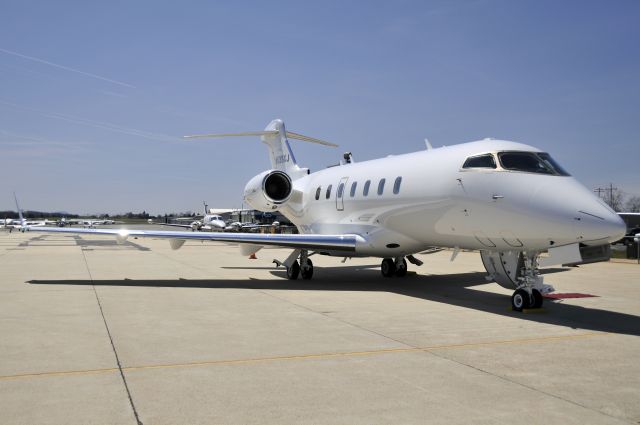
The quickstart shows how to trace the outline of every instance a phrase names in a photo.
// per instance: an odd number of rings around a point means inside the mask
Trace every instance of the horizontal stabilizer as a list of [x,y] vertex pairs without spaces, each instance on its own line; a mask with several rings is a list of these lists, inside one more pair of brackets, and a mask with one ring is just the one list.
[[[183,137],[188,139],[199,138],[216,138],[233,137],[256,136],[278,136],[279,131],[274,130],[272,131],[260,131],[250,132],[230,133],[210,134],[188,135]],[[319,144],[331,147],[338,147],[338,145],[322,140],[292,132],[286,131],[285,133],[287,138]]]

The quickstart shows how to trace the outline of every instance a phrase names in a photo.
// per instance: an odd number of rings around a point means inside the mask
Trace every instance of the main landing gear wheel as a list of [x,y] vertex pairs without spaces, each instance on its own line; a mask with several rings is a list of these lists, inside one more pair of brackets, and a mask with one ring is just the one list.
[[303,279],[308,280],[312,278],[313,274],[313,264],[311,260],[307,259],[306,263],[306,267],[304,264],[301,268],[301,274]]
[[395,275],[399,277],[403,277],[406,276],[407,272],[407,263],[405,259],[403,257],[402,261],[398,262],[395,266],[396,267],[395,274]]
[[520,312],[524,309],[529,308],[531,303],[529,294],[526,290],[522,289],[517,289],[514,293],[511,298],[512,310]]
[[300,267],[298,261],[296,260],[291,266],[287,268],[287,275],[288,279],[292,280],[296,280],[297,279],[300,272]]
[[395,262],[392,259],[388,258],[384,258],[381,264],[381,272],[384,277],[391,277],[395,274],[396,270]]

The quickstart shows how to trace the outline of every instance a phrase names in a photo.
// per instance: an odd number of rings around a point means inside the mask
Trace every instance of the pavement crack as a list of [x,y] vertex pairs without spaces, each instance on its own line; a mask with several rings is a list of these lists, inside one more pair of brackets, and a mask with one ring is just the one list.
[[[93,290],[100,312],[116,361],[118,370],[122,379],[127,396],[135,418],[137,425],[143,425],[140,419],[127,382],[111,333],[108,325],[98,293],[94,284],[92,286]],[[84,251],[81,250],[87,271],[87,272],[92,283],[94,282]]]

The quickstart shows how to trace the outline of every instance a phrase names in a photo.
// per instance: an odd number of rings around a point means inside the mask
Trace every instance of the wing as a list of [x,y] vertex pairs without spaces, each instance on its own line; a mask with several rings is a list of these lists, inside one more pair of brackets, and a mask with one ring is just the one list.
[[276,246],[290,248],[316,250],[326,250],[344,252],[355,252],[357,244],[365,243],[365,239],[359,235],[352,234],[338,235],[292,234],[229,233],[215,232],[189,232],[167,231],[123,229],[93,229],[38,227],[34,228],[26,227],[27,231],[42,233],[58,233],[104,235],[114,236],[121,244],[129,237],[145,237],[158,239],[216,241],[267,246]]

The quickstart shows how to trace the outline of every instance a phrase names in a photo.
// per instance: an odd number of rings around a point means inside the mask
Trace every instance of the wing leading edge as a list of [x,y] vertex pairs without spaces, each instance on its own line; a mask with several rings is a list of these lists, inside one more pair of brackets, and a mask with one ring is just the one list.
[[56,233],[101,235],[114,236],[119,242],[123,242],[129,237],[143,237],[176,240],[190,240],[215,241],[268,246],[277,246],[289,248],[316,250],[327,250],[345,252],[355,252],[357,244],[366,242],[363,237],[354,234],[336,235],[294,234],[264,234],[242,233],[188,232],[123,229],[72,229],[64,228],[42,227],[33,228],[27,227],[26,230],[41,233]]

